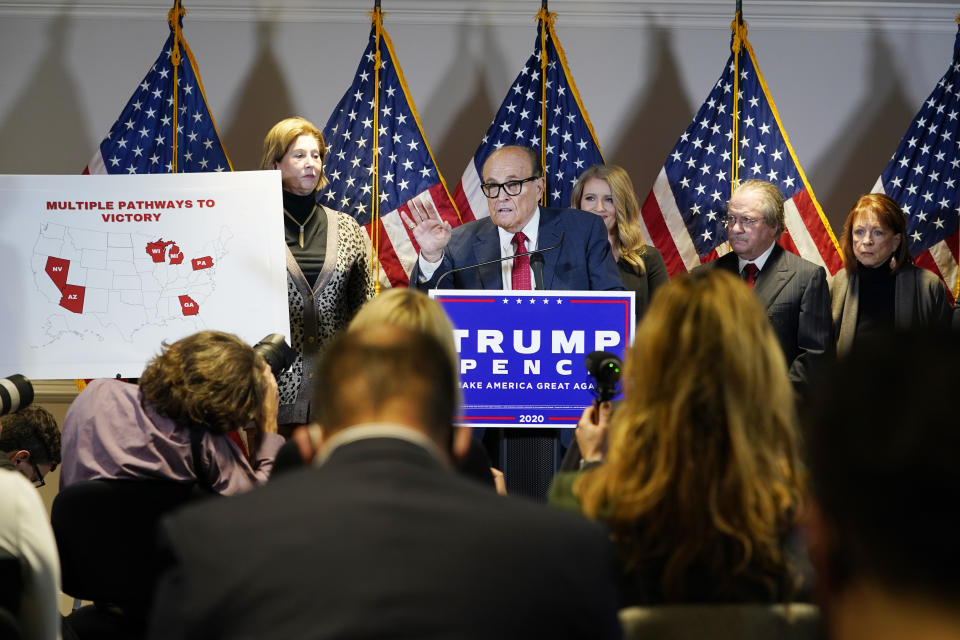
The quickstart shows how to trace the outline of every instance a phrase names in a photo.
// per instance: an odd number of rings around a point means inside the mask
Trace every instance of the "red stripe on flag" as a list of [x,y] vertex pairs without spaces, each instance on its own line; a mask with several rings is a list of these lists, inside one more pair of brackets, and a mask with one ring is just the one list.
[[800,253],[789,231],[784,231],[780,236],[777,242],[782,248],[796,255],[800,256]]
[[[440,181],[432,186],[429,190],[430,195],[442,219],[443,219],[455,227],[461,224],[460,216],[458,216],[457,209],[451,201],[443,184]],[[465,218],[463,222],[469,221]],[[472,215],[469,219],[473,220]]]
[[[409,276],[403,268],[398,258],[384,226],[382,220],[378,221],[379,233],[379,243],[380,245],[378,255],[381,267],[389,279],[392,286],[399,287],[403,287],[409,285]],[[365,229],[372,239],[371,224],[365,225]]]
[[654,246],[663,256],[668,272],[671,277],[677,274],[686,272],[686,268],[664,219],[662,212],[652,189],[640,210]]
[[[814,242],[823,261],[831,275],[843,268],[842,258],[837,250],[823,221],[807,189],[803,189],[791,197],[802,219],[807,230]],[[799,254],[794,246],[793,252]]]
[[[960,229],[956,232],[944,240],[953,257],[954,261],[960,263],[960,256],[958,256],[958,252],[960,252]],[[947,288],[952,289],[955,283],[953,283]]]
[[473,213],[468,198],[463,190],[462,183],[458,183],[458,184],[453,195],[453,199],[460,213],[463,223],[476,219],[476,217]]
[[935,261],[929,251],[924,251],[914,258],[914,264],[919,267],[926,269],[932,272],[942,279],[943,279],[943,275],[940,271]]
[[713,250],[705,256],[701,258],[701,264],[713,261],[720,256],[714,248]]

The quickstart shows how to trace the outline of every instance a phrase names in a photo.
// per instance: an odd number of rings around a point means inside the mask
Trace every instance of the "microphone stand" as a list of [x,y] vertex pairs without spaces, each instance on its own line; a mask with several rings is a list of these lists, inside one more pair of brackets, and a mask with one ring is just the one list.
[[[502,262],[516,258],[527,256],[534,256],[540,255],[540,261],[537,263],[542,263],[543,258],[541,253],[557,249],[561,246],[566,232],[562,230],[560,239],[555,245],[543,249],[539,249],[490,260],[479,263],[451,269],[445,272],[438,278],[437,283],[434,287],[435,290],[440,288],[440,283],[448,276],[458,272],[481,267],[488,265]],[[542,287],[542,265],[540,264],[540,277],[537,283],[538,288]],[[532,263],[536,262],[535,256],[531,261]],[[536,269],[533,270],[536,278]]]

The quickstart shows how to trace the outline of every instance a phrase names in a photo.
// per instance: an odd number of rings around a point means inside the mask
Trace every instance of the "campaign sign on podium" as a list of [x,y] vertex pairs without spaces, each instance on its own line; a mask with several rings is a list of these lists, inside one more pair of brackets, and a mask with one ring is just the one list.
[[592,351],[608,351],[622,358],[626,348],[632,342],[634,329],[634,292],[436,290],[429,292],[443,307],[454,325],[457,348],[459,352],[463,411],[457,423],[470,426],[550,428],[574,427],[584,408],[594,400],[594,385],[585,368],[585,356]]

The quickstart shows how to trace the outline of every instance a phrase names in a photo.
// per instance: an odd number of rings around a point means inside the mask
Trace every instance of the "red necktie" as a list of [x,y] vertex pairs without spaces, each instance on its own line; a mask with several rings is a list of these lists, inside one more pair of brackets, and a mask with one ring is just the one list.
[[[525,255],[520,257],[514,258],[512,270],[512,281],[511,285],[513,290],[531,290],[531,276],[529,256]],[[513,241],[516,246],[515,254],[526,253],[527,249],[525,245],[527,238],[523,232],[518,232],[513,236]]]
[[745,282],[752,290],[754,287],[756,275],[758,272],[758,267],[753,263],[748,263],[744,266]]

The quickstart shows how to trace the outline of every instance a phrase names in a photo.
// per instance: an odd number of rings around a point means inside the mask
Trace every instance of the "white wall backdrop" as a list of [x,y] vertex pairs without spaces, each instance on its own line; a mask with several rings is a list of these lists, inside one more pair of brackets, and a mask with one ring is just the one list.
[[[917,109],[950,63],[956,31],[957,2],[744,1],[751,42],[796,151],[821,204],[837,231],[855,197],[870,189]],[[0,2],[0,173],[66,174],[80,172],[157,55],[169,33],[165,17],[173,1],[75,1]],[[551,0],[550,9],[558,14],[556,29],[606,159],[629,169],[641,198],[645,197],[666,155],[718,77],[727,57],[734,0],[662,1]],[[184,34],[196,57],[211,109],[236,169],[256,169],[263,135],[275,121],[290,114],[302,114],[322,127],[351,81],[368,36],[370,0],[185,0]],[[532,50],[536,31],[534,17],[541,3],[533,0],[383,0],[385,22],[438,164],[452,190],[513,79]]]

